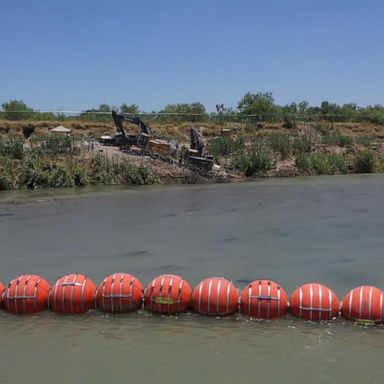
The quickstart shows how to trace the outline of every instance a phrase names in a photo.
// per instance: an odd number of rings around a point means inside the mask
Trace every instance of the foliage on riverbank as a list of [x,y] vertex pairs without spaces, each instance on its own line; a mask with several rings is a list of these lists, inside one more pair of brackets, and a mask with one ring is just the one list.
[[[83,148],[79,140],[71,136],[33,135],[27,140],[18,135],[0,138],[0,190],[31,188],[50,188],[83,186],[91,184],[115,185],[120,184],[141,185],[161,182],[206,182],[213,179],[192,176],[186,170],[177,166],[164,163],[156,166],[140,157],[128,157],[116,149],[115,153]],[[384,172],[384,140],[365,136],[354,137],[337,134],[325,135],[297,132],[288,133],[282,132],[264,132],[255,134],[248,133],[231,137],[217,137],[208,140],[207,149],[214,157],[216,162],[224,168],[232,178],[267,176],[267,177],[284,176]]]
[[384,143],[380,140],[356,138],[340,135],[319,136],[305,135],[293,135],[282,133],[273,133],[268,135],[236,139],[221,137],[209,141],[208,149],[218,163],[229,169],[240,172],[247,176],[266,176],[281,175],[280,168],[285,168],[286,176],[299,175],[309,175],[384,172]]
[[93,184],[126,184],[137,185],[152,184],[158,181],[156,176],[147,166],[134,164],[127,158],[119,158],[109,157],[101,153],[90,154],[85,155],[70,137],[47,136],[42,139],[29,141],[27,144],[18,138],[0,139],[0,190],[43,188],[75,187]]

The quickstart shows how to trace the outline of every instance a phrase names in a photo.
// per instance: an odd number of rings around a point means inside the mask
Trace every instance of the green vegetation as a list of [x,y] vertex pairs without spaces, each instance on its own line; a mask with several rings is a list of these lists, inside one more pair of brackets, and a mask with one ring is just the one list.
[[[353,122],[357,123],[366,122],[384,126],[384,105],[372,105],[365,107],[361,107],[354,103],[340,105],[326,101],[321,102],[320,106],[310,106],[307,101],[295,102],[284,105],[276,104],[272,92],[247,92],[237,103],[236,107],[223,108],[223,113],[207,113],[205,106],[200,102],[169,104],[157,111],[145,112],[141,111],[138,105],[123,103],[120,107],[112,106],[106,103],[101,104],[96,108],[89,109],[76,116],[70,116],[69,119],[78,119],[82,121],[105,122],[110,121],[110,113],[112,109],[137,115],[146,114],[146,120],[168,122],[200,122],[209,121],[217,123],[221,122],[223,117],[225,121],[255,123],[262,121],[267,122],[281,122],[285,128],[292,129],[296,127],[297,120],[308,122],[315,122],[325,135],[329,131],[334,123],[343,122]],[[39,112],[26,105],[23,100],[10,100],[3,103],[0,112],[0,118],[7,120],[65,120],[66,118],[63,113]]]
[[232,139],[224,137],[219,137],[211,139],[208,143],[208,152],[213,156],[217,162],[222,157],[228,157],[235,153],[239,151],[243,148],[245,143],[245,139],[240,137],[241,138]]
[[277,133],[273,133],[268,136],[268,143],[273,152],[278,153],[280,154],[283,159],[285,159],[291,154],[292,150],[291,142],[291,138],[290,136],[286,134]]
[[138,166],[133,164],[126,158],[121,159],[111,158],[102,154],[96,154],[91,160],[89,173],[88,176],[91,184],[130,184],[137,185],[154,184],[158,181],[155,175],[146,167],[142,165]]
[[374,166],[374,157],[372,152],[367,150],[358,153],[355,159],[355,172],[358,173],[369,173],[373,172]]
[[21,139],[14,137],[9,137],[11,138],[4,139],[0,141],[0,156],[2,157],[6,157],[12,159],[17,159],[21,160],[23,156],[23,142]]
[[207,113],[205,107],[202,103],[198,102],[179,104],[171,104],[167,105],[164,109],[159,112],[158,120],[163,121],[181,122],[185,121],[192,122],[199,122],[208,120],[209,115]]
[[332,145],[336,145],[341,147],[350,146],[353,144],[353,138],[349,136],[341,135],[334,135],[328,136],[322,136],[321,140],[323,144]]
[[332,153],[320,152],[314,154],[302,153],[297,156],[295,160],[295,165],[300,169],[310,174],[318,174],[316,175],[326,174],[330,175],[340,173],[347,173],[348,168],[348,164],[345,156],[340,155]]
[[232,161],[232,168],[243,173],[246,177],[255,176],[262,176],[265,172],[271,168],[272,164],[271,152],[268,147],[264,146],[263,140],[259,139],[251,141],[250,145],[243,147],[243,150],[237,151],[234,155]]
[[302,135],[304,136],[295,136],[292,145],[294,154],[298,155],[304,153],[310,153],[312,149],[312,141],[313,141],[311,137],[307,135]]
[[[323,136],[317,139],[309,135],[290,135],[283,133],[273,133],[263,136],[244,137],[232,140],[228,138],[215,138],[210,141],[208,147],[218,163],[228,166],[234,170],[242,173],[246,176],[263,176],[278,163],[286,161],[289,167],[292,163],[297,170],[295,174],[311,175],[357,173],[367,173],[375,171],[384,172],[384,156],[380,152],[374,153],[368,144],[372,142],[365,140],[354,140],[350,137],[341,135]],[[365,147],[361,150],[363,143]]]
[[[268,174],[289,175],[303,174],[308,175],[384,171],[384,147],[382,143],[384,119],[384,106],[378,105],[360,107],[353,103],[340,105],[324,101],[315,108],[305,101],[283,105],[277,104],[271,92],[247,92],[234,108],[218,107],[218,113],[208,113],[201,102],[169,104],[158,111],[153,111],[149,114],[142,112],[137,104],[122,103],[118,108],[105,103],[73,116],[67,117],[62,113],[40,112],[33,110],[21,100],[10,100],[2,104],[0,119],[5,119],[0,126],[0,134],[9,136],[0,140],[0,189],[76,186],[91,184],[149,184],[158,181],[146,166],[138,166],[123,158],[119,160],[106,157],[101,154],[85,158],[73,137],[39,136],[53,125],[40,120],[67,121],[75,135],[86,135],[95,138],[114,129],[110,114],[112,110],[139,115],[146,114],[143,120],[152,125],[157,138],[175,138],[181,143],[188,139],[188,129],[193,122],[208,137],[214,137],[207,142],[206,151],[213,155],[216,162],[226,168],[247,176],[260,176]],[[238,134],[236,138],[213,136],[218,134],[219,128],[223,134]],[[18,132],[22,132],[27,141],[19,139]]]
[[137,185],[152,184],[158,181],[156,176],[146,166],[133,164],[126,158],[118,159],[110,158],[103,154],[97,153],[89,158],[83,157],[77,145],[70,137],[56,136],[49,136],[32,140],[23,148],[23,141],[14,138],[0,139],[0,190],[19,189],[51,188],[84,186],[90,184],[128,184]]

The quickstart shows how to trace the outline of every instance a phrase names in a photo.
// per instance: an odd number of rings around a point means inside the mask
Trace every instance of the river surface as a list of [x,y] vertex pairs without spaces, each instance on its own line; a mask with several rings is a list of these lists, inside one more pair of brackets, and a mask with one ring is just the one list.
[[[183,276],[193,286],[208,276],[225,276],[242,289],[250,280],[268,278],[279,282],[289,293],[305,282],[322,282],[334,290],[340,299],[349,290],[359,285],[368,284],[384,289],[384,176],[380,175],[283,179],[223,185],[164,186],[124,189],[0,193],[0,280],[5,284],[21,273],[35,273],[45,277],[53,284],[60,275],[75,271],[89,275],[97,285],[108,274],[119,271],[133,273],[145,284],[159,274],[174,273]],[[78,316],[60,316],[47,311],[37,316],[14,316],[0,311],[0,383],[131,383],[259,383],[384,383],[384,327],[363,327],[339,320],[325,324],[315,324],[289,318],[268,322],[251,321],[240,316],[222,319],[206,318],[189,313],[174,317],[153,316],[145,312],[116,316],[106,316],[96,311]]]

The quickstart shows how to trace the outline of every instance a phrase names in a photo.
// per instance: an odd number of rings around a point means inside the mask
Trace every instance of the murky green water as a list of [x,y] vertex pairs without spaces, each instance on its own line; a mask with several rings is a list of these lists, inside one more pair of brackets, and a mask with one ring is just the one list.
[[[53,283],[59,275],[75,271],[87,274],[97,283],[108,274],[118,271],[130,272],[146,283],[158,274],[175,273],[182,275],[193,285],[209,275],[222,275],[232,280],[242,289],[249,280],[266,277],[278,281],[289,293],[303,282],[318,281],[328,285],[341,297],[350,289],[363,283],[384,287],[384,176],[329,177],[263,181],[245,184],[157,187],[127,190],[78,191],[0,194],[0,231],[1,257],[0,280],[5,283],[20,273],[40,273]],[[340,321],[332,324],[311,324],[289,318],[271,322],[251,322],[239,316],[228,319],[209,319],[190,314],[166,319],[144,313],[111,317],[95,312],[75,317],[63,317],[48,312],[32,317],[18,317],[0,312],[0,382],[82,383],[129,382],[233,383],[244,382],[286,383],[320,383],[332,381],[342,383],[384,383],[384,327],[365,328]]]

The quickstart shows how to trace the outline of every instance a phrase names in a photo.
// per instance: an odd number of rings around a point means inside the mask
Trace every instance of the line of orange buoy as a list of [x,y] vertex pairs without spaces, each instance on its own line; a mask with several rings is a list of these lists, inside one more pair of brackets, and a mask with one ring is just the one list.
[[384,291],[372,286],[361,286],[350,290],[340,302],[335,293],[325,285],[317,283],[309,283],[299,286],[289,297],[285,290],[276,282],[269,280],[256,280],[248,284],[240,293],[233,283],[222,277],[211,277],[202,281],[192,290],[188,282],[178,275],[169,274],[161,275],[152,280],[145,288],[137,278],[128,273],[115,273],[108,276],[96,287],[90,278],[80,273],[72,273],[60,277],[52,287],[45,278],[35,275],[22,275],[13,279],[6,288],[0,282],[0,300],[6,311],[15,314],[30,314],[42,311],[49,307],[54,311],[65,314],[79,314],[94,308],[111,313],[124,313],[139,310],[143,305],[146,310],[161,314],[175,314],[185,312],[190,308],[197,313],[210,316],[228,316],[237,312],[255,319],[275,319],[291,313],[293,316],[312,321],[326,321],[341,316],[345,319],[378,323],[384,323]]

